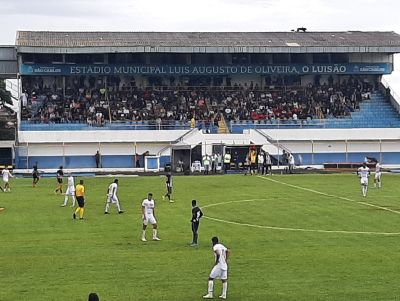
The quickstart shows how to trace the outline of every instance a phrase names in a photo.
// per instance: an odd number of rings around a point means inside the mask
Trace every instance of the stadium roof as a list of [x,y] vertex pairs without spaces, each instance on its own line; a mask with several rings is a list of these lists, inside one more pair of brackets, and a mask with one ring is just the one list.
[[54,53],[83,53],[116,52],[171,52],[218,53],[247,52],[251,53],[286,52],[378,52],[395,53],[400,52],[400,35],[394,32],[366,32],[356,31],[334,32],[56,32],[34,31],[17,31],[16,44],[19,52]]

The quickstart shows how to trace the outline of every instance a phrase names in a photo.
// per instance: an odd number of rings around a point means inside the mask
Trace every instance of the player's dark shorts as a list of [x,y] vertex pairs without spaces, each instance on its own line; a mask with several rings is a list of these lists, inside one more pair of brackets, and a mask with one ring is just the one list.
[[256,170],[257,168],[257,164],[255,163],[251,163],[250,168],[252,170]]
[[34,174],[32,175],[33,179],[39,179],[39,176],[36,174]]
[[84,207],[84,197],[82,196],[78,196],[76,197],[78,204],[78,206],[82,208]]
[[197,233],[199,226],[199,222],[192,222],[192,231],[193,233]]
[[63,182],[63,178],[57,177],[57,182],[60,184],[64,183]]

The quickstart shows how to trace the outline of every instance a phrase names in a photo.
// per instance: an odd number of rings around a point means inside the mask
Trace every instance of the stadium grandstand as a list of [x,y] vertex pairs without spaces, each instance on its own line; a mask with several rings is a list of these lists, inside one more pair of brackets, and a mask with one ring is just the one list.
[[[293,32],[55,32],[21,31],[17,32],[14,58],[9,66],[0,60],[0,69],[2,78],[17,77],[18,103],[18,132],[11,148],[14,167],[25,171],[36,165],[44,169],[56,169],[59,165],[94,172],[96,165],[95,153],[101,152],[101,167],[106,170],[161,170],[169,163],[174,170],[188,169],[205,154],[222,154],[227,150],[253,144],[270,153],[275,164],[281,164],[283,151],[294,153],[296,165],[311,166],[364,161],[364,157],[372,157],[387,165],[400,164],[400,142],[398,132],[400,126],[399,99],[382,78],[393,71],[393,55],[400,52],[400,35],[393,32],[310,32],[300,30]],[[10,47],[0,47],[0,55],[8,51]]]

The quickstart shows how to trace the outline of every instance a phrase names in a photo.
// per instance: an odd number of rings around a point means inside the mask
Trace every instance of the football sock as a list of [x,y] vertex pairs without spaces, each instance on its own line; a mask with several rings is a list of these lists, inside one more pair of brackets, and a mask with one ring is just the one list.
[[106,203],[105,212],[108,212],[109,208],[109,203],[108,202]]
[[143,230],[142,233],[142,238],[145,238],[146,234],[146,230]]
[[196,234],[195,232],[193,235],[193,243],[197,244],[198,236],[197,232]]
[[223,282],[222,285],[222,295],[225,296],[226,296],[227,292],[227,287],[228,283],[227,282]]
[[116,205],[119,213],[121,210],[120,205],[118,200],[116,203]]
[[66,195],[64,200],[64,204],[62,205],[66,206],[68,201],[68,196]]
[[153,238],[156,238],[157,236],[157,229],[153,229]]
[[80,207],[77,207],[75,211],[75,214],[78,214],[80,211]]
[[75,206],[76,200],[75,196],[73,194],[72,198],[73,202],[72,206]]
[[80,217],[82,220],[84,213],[84,208],[80,208]]
[[213,292],[214,283],[213,280],[209,280],[208,283],[208,291],[211,295]]

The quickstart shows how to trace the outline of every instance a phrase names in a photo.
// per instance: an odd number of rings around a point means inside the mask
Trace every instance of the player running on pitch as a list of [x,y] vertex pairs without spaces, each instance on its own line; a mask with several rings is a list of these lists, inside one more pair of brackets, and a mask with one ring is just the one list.
[[366,163],[364,162],[362,167],[358,168],[357,173],[360,178],[360,179],[362,194],[365,198],[367,196],[368,186],[368,178],[370,174],[370,170]]
[[167,197],[170,203],[172,203],[174,202],[171,198],[173,186],[173,180],[171,172],[166,175],[166,184],[167,192],[163,197],[162,196],[163,200]]
[[218,297],[222,299],[227,299],[227,282],[228,278],[227,275],[228,267],[227,262],[229,254],[229,250],[223,245],[219,242],[218,237],[213,237],[212,240],[213,248],[215,259],[215,264],[209,276],[208,283],[208,293],[202,297],[205,299],[213,299],[214,279],[221,279],[222,283],[222,294]]
[[75,188],[74,179],[70,171],[68,174],[67,185],[68,183],[67,189],[65,194],[64,203],[60,206],[64,207],[67,206],[67,205],[69,197],[70,195],[72,199],[72,203],[71,207],[74,207],[76,202],[75,193]]
[[33,166],[32,177],[33,181],[32,183],[32,187],[34,187],[34,189],[39,181],[40,177],[40,176],[37,165],[35,165]]
[[59,191],[61,195],[63,193],[62,188],[63,190],[63,176],[64,178],[63,166],[60,166],[56,173],[57,185],[57,186],[54,192],[57,194]]
[[147,241],[146,238],[146,230],[148,223],[152,224],[153,228],[153,240],[157,241],[162,240],[157,237],[157,222],[155,218],[155,204],[153,198],[153,194],[149,193],[147,198],[143,200],[142,205],[142,211],[143,229],[142,236],[141,240],[144,242]]
[[381,165],[377,161],[375,168],[374,186],[374,188],[381,188]]
[[4,188],[0,188],[5,192],[10,192],[9,178],[12,178],[13,176],[7,167],[5,167],[2,171],[2,176],[4,184]]
[[107,199],[106,203],[105,210],[104,214],[109,214],[108,210],[111,203],[116,205],[119,214],[121,214],[124,212],[121,209],[118,197],[117,198],[118,183],[118,179],[115,179],[113,183],[109,185],[107,193]]

